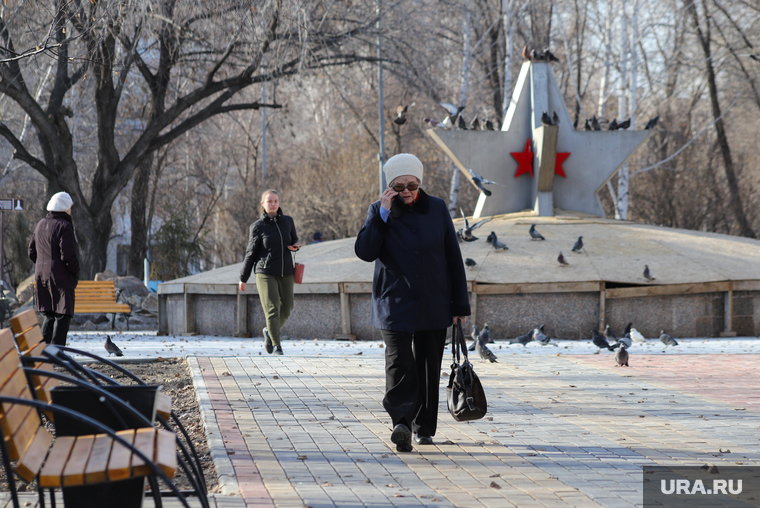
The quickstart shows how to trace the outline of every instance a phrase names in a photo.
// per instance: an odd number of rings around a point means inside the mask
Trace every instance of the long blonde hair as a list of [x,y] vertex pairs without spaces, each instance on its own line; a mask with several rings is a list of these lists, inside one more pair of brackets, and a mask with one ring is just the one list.
[[[279,193],[274,189],[267,189],[262,193],[261,198],[261,200],[262,204],[268,194],[272,193],[278,196],[278,200],[279,198]],[[266,211],[263,206],[259,206],[262,213],[265,213]]]

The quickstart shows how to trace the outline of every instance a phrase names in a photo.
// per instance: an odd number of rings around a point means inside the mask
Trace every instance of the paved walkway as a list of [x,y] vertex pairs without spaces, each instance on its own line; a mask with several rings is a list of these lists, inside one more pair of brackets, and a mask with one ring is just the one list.
[[433,446],[417,447],[413,453],[399,454],[389,440],[390,422],[381,405],[384,381],[382,354],[364,355],[349,349],[324,354],[311,351],[283,357],[251,355],[189,358],[224,494],[243,500],[246,507],[396,507],[431,506],[435,507],[642,506],[642,465],[760,465],[760,386],[757,382],[759,354],[662,354],[660,346],[651,351],[631,349],[631,368],[616,368],[612,354],[565,355],[560,348],[538,355],[519,354],[501,355],[497,364],[474,364],[490,400],[488,417],[471,423],[456,423],[445,410],[444,388],[448,367],[444,359],[439,430]]

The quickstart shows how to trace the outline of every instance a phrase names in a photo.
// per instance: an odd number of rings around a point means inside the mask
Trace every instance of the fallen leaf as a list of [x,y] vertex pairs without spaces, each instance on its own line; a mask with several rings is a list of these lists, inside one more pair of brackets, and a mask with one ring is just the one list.
[[501,489],[502,487],[494,481],[492,481],[489,486],[490,488],[497,489]]

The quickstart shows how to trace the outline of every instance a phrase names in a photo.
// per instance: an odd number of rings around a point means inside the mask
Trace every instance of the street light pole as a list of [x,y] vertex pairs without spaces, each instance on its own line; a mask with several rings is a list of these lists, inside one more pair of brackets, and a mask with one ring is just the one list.
[[378,155],[379,165],[379,178],[380,194],[383,193],[386,187],[385,176],[383,171],[383,167],[385,162],[385,145],[384,140],[385,136],[384,127],[384,108],[383,85],[382,47],[381,43],[382,39],[380,30],[381,26],[381,20],[380,16],[381,8],[381,0],[377,0],[377,21],[376,26],[378,34],[377,39],[378,76],[379,86],[379,151]]

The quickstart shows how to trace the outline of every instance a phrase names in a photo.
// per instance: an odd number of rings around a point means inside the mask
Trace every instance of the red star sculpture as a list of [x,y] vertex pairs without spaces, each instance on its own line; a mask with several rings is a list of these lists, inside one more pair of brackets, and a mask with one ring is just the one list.
[[554,173],[566,179],[566,175],[562,166],[563,162],[571,155],[570,151],[565,153],[557,153],[556,156]]
[[533,175],[532,163],[534,154],[530,149],[530,138],[526,142],[525,148],[523,152],[510,152],[518,163],[518,167],[514,177],[517,178],[523,174],[528,173],[532,179]]

